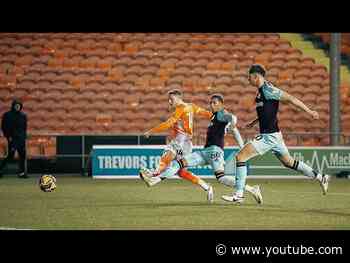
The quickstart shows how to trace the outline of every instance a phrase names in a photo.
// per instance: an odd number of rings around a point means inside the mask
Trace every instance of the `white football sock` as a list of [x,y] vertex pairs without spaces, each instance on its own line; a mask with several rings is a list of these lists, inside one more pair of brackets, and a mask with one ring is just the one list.
[[252,193],[254,189],[255,188],[247,184],[245,186],[245,191],[251,192]]
[[296,170],[301,172],[306,176],[310,177],[315,178],[318,180],[321,180],[322,176],[321,174],[317,173],[309,166],[303,162],[301,161],[297,161],[297,165]]
[[205,190],[206,191],[210,190],[209,189],[209,186],[204,180],[200,179],[198,181],[199,186]]
[[234,187],[235,185],[235,178],[232,176],[223,176],[218,179],[218,180],[220,183],[225,185],[229,187]]
[[163,180],[158,176],[156,177],[152,177],[151,181],[152,179],[152,183],[155,183],[153,185],[157,184]]

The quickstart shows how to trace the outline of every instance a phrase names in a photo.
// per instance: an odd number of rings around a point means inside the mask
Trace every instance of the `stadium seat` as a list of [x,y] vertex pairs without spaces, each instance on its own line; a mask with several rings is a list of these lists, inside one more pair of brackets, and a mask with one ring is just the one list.
[[184,66],[187,67],[192,67],[192,64],[193,66],[195,60],[191,57],[192,58],[185,58],[177,62],[176,65],[178,67]]
[[234,64],[233,64],[229,62],[223,62],[221,65],[221,69],[225,71],[231,72],[233,71],[235,67]]
[[177,67],[172,73],[172,77],[173,75],[174,77],[179,75],[183,76],[187,76],[189,75],[191,71],[191,67],[185,66],[181,66]]
[[[194,60],[197,59],[201,52],[197,50],[188,50],[186,51],[174,51],[170,53],[164,55],[166,56],[163,57],[168,58],[172,58],[172,57],[179,59],[177,60],[192,59]],[[176,57],[175,56],[176,54]]]
[[310,64],[315,65],[315,60],[314,58],[303,56],[305,57],[301,57],[300,60],[300,62],[303,64]]
[[[239,33],[232,34],[196,33],[153,33],[147,34],[131,33],[89,34],[84,33],[72,34],[31,33],[24,36],[13,34],[7,39],[0,38],[0,74],[8,74],[15,77],[8,81],[2,77],[1,89],[7,90],[0,93],[1,103],[10,103],[15,87],[21,90],[18,95],[30,99],[25,105],[38,127],[43,124],[35,120],[48,120],[45,115],[34,113],[40,111],[47,112],[47,117],[57,111],[63,116],[66,110],[73,112],[83,108],[94,108],[99,112],[114,115],[115,105],[122,105],[134,111],[139,108],[162,114],[156,110],[166,110],[166,91],[172,88],[181,88],[193,101],[198,97],[200,102],[204,103],[204,96],[214,92],[222,92],[234,110],[239,110],[241,101],[236,99],[246,95],[253,100],[255,96],[255,89],[243,89],[248,83],[247,70],[252,63],[261,63],[268,69],[267,78],[292,94],[317,106],[323,112],[329,113],[327,106],[329,102],[329,74],[324,66],[316,63],[313,58],[302,56],[301,52],[291,46],[288,40],[281,39],[277,33],[261,33],[257,34]],[[323,120],[318,124],[310,125],[310,130],[318,130],[329,125],[329,120]],[[120,129],[109,125],[104,131],[107,132],[116,130],[126,132],[127,128]],[[347,105],[347,93],[343,87],[341,93],[343,104]],[[66,131],[79,133],[79,129],[74,125]],[[81,125],[80,129],[94,131],[94,127],[90,128]],[[249,113],[245,111],[241,118],[248,120]],[[123,99],[136,93],[136,99]],[[79,113],[69,115],[74,121]],[[154,96],[147,96],[149,91],[156,92]],[[140,127],[134,125],[132,129],[136,132]],[[299,117],[301,113],[295,112],[294,116]],[[165,106],[159,105],[165,101]],[[305,127],[299,130],[306,131]],[[63,104],[57,100],[63,100]]]
[[17,82],[17,79],[15,75],[11,75],[3,74],[5,75],[0,75],[0,85],[1,85],[5,86],[3,87],[14,88]]
[[205,51],[198,54],[197,59],[208,59],[208,60],[212,58],[216,53],[212,51],[208,50]]
[[171,45],[170,48],[172,50],[180,50],[184,51],[189,49],[188,48],[189,46],[187,42],[183,41],[179,40],[181,41],[176,41],[175,44]]
[[81,59],[77,58],[70,58],[72,59],[67,58],[65,60],[64,58],[63,65],[61,65],[65,68],[71,69],[76,68],[78,68],[81,62]]
[[296,77],[304,77],[309,78],[311,74],[311,70],[309,69],[299,69],[301,70],[297,70],[294,75]]
[[124,48],[123,50],[127,52],[129,54],[135,54],[139,49],[139,45],[136,43],[128,43],[126,44],[125,44],[123,48]]
[[324,79],[328,77],[329,77],[329,72],[328,74],[327,69],[323,68],[320,68],[312,70],[310,75],[312,78],[316,77],[320,77]]
[[29,159],[31,159],[35,157],[39,157],[43,155],[43,152],[42,147],[39,141],[37,140],[29,140],[27,144],[27,155]]
[[62,67],[63,65],[63,60],[61,59],[57,59],[53,58],[48,61],[48,66],[51,67],[55,68]]
[[222,84],[230,85],[232,81],[232,78],[227,76],[222,76],[218,78],[214,81],[214,82],[216,86]]
[[162,68],[171,69],[171,70],[175,69],[175,66],[178,61],[177,59],[173,58],[169,59],[167,59],[162,62],[160,66],[160,68]]
[[49,138],[45,140],[44,141],[42,145],[43,145],[43,153],[46,158],[52,158],[56,156],[56,138]]
[[34,58],[32,55],[25,55],[27,56],[20,57],[16,60],[15,65],[19,67],[22,67],[31,65],[32,62]]
[[108,69],[112,68],[113,60],[114,59],[100,59],[102,60],[98,60],[96,66],[101,69]]
[[6,157],[7,153],[7,144],[6,140],[2,139],[0,139],[0,158],[2,158]]
[[207,65],[207,69],[210,70],[220,70],[223,62],[224,61],[220,60],[217,59],[213,61],[208,63]]
[[284,138],[287,145],[290,146],[297,146],[299,145],[298,140],[296,136],[288,136]]
[[159,45],[159,42],[157,41],[146,41],[143,45],[140,50],[149,49],[154,50],[152,51],[156,51]]
[[330,141],[329,136],[322,136],[322,137],[320,141],[320,145],[323,146],[329,146],[330,145]]
[[95,44],[94,41],[82,41],[78,43],[77,42],[76,48],[77,50],[82,52],[86,52],[90,51],[91,47]]

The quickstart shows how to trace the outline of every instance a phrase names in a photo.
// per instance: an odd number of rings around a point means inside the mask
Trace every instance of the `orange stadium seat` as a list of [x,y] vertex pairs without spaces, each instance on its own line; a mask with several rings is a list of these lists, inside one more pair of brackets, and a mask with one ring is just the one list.
[[55,156],[56,156],[56,139],[54,138],[49,138],[44,141],[42,145],[43,145],[43,153],[46,158],[51,158]]
[[[325,67],[316,63],[315,59],[301,55],[301,51],[292,47],[289,41],[280,38],[278,33],[216,33],[172,33],[100,33],[58,34],[46,33],[42,34],[32,33],[21,35],[12,34],[7,38],[0,38],[0,69],[1,81],[0,98],[2,103],[9,103],[14,94],[29,99],[25,105],[35,124],[31,129],[38,129],[58,111],[63,121],[65,117],[77,122],[82,112],[92,109],[96,111],[90,128],[84,124],[70,123],[66,130],[60,123],[49,126],[50,131],[75,132],[136,132],[141,129],[136,125],[129,125],[121,128],[116,125],[109,125],[98,130],[95,120],[97,113],[115,115],[117,107],[124,107],[134,113],[140,109],[154,112],[157,120],[163,111],[166,115],[166,91],[172,88],[181,88],[191,100],[198,100],[206,106],[208,93],[222,92],[235,111],[251,103],[236,99],[245,95],[253,101],[256,92],[253,88],[242,89],[249,84],[247,78],[247,69],[253,63],[261,63],[268,69],[267,78],[299,98],[305,99],[308,103],[313,104],[327,117],[329,113],[329,73]],[[323,126],[326,130],[329,125],[329,119],[323,119],[318,123],[304,127],[300,125],[299,132],[314,131],[322,131]],[[346,107],[348,96],[342,88],[342,101]],[[240,118],[248,120],[250,112],[242,111]],[[282,119],[285,126],[291,126],[291,119]],[[297,111],[291,114],[297,118],[303,115]],[[139,122],[146,119],[137,115]],[[296,144],[296,138],[287,139]],[[323,140],[314,141],[322,145]],[[285,111],[282,106],[281,118]],[[39,109],[45,114],[38,114]],[[342,112],[346,114],[347,107]]]
[[182,75],[183,76],[187,76],[189,73],[190,75],[191,67],[187,66],[181,66],[177,67],[172,73],[172,76]]
[[197,59],[202,59],[200,58],[208,59],[212,59],[210,58],[214,57],[214,55],[218,53],[215,52],[210,50],[206,50],[206,51],[199,53],[199,56],[198,54]]
[[188,49],[189,46],[187,42],[183,41],[179,40],[181,41],[176,41],[175,44],[171,45],[170,49],[173,50],[180,50],[184,51]]
[[176,65],[178,67],[183,66],[192,67],[192,64],[193,66],[195,60],[191,57],[192,58],[185,58],[177,62]]
[[197,59],[199,55],[201,52],[197,50],[190,50],[186,52],[182,55],[182,59],[193,59],[193,60]]
[[207,65],[207,69],[210,70],[220,70],[222,66],[223,61],[221,60],[215,59],[217,60],[213,60],[213,61],[208,63]]
[[177,63],[177,59],[171,58],[172,59],[168,59],[162,62],[160,66],[161,68],[172,69],[172,70],[175,69],[176,63]]
[[28,55],[21,57],[17,58],[16,63],[15,61],[15,65],[20,67],[24,66],[28,66],[31,65],[32,62],[34,58],[32,55]]
[[42,155],[43,153],[42,147],[39,141],[37,140],[29,140],[27,144],[27,152],[28,158],[38,157]]
[[6,140],[5,140],[1,138],[0,141],[0,158],[2,158],[6,157],[7,153],[7,144]]

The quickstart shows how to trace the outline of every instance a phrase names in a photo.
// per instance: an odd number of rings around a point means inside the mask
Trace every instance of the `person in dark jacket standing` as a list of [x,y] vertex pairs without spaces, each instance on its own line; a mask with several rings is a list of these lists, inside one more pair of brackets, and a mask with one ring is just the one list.
[[3,113],[1,125],[2,131],[8,142],[8,154],[6,158],[2,162],[0,166],[0,176],[2,176],[2,171],[9,161],[13,159],[17,150],[20,159],[19,168],[20,168],[18,176],[20,178],[28,178],[25,170],[26,152],[27,125],[27,118],[26,113],[22,112],[23,106],[22,102],[15,99],[12,103],[10,111]]

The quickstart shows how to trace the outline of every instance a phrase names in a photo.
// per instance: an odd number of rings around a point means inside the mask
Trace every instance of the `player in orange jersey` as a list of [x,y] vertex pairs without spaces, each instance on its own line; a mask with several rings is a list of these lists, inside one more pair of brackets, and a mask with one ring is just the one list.
[[[159,177],[158,175],[163,172],[174,159],[180,159],[184,156],[192,152],[193,121],[195,115],[201,116],[209,120],[212,116],[212,113],[192,103],[187,103],[183,101],[183,93],[179,90],[172,90],[168,93],[169,105],[174,111],[171,117],[166,121],[151,129],[144,133],[145,138],[149,138],[150,134],[170,130],[170,143],[165,148],[160,160],[159,165],[154,173],[154,180],[156,183],[166,178]],[[178,173],[180,177],[190,181],[193,183],[198,185],[207,192],[207,197],[209,202],[213,202],[213,188],[202,179],[194,175],[185,169],[181,169]],[[141,172],[140,174],[141,178],[144,179]],[[150,186],[147,181],[145,181],[148,186]]]
[[[194,175],[188,171],[183,169],[187,167],[194,167],[198,165],[203,165],[210,164],[214,170],[216,179],[220,183],[229,187],[236,187],[235,177],[231,176],[225,175],[224,146],[224,136],[228,133],[233,135],[240,148],[244,148],[244,142],[236,126],[237,122],[237,117],[231,113],[227,112],[224,108],[224,100],[222,95],[218,94],[213,94],[210,99],[210,107],[212,111],[212,115],[210,119],[210,123],[208,127],[206,143],[204,149],[191,153],[184,153],[182,159],[173,160],[159,176],[150,170],[144,167],[140,169],[140,176],[145,181],[148,186],[154,186],[163,180],[160,178],[166,178],[178,174],[181,170],[186,172],[188,174]],[[263,203],[260,187],[258,185],[252,186],[245,184],[244,190],[250,193],[259,204]],[[177,157],[181,157],[179,154]]]

